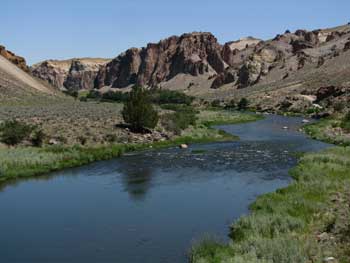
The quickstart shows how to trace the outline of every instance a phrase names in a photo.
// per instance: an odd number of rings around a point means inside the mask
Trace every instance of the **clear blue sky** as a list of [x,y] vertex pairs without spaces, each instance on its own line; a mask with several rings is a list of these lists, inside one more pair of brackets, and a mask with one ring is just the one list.
[[9,49],[25,57],[30,64],[46,59],[59,59],[75,57],[114,57],[123,51],[131,47],[141,47],[150,42],[156,42],[171,35],[195,31],[210,31],[217,37],[220,43],[226,42],[250,35],[264,39],[273,37],[278,33],[282,33],[287,29],[293,30],[301,28],[314,29],[334,26],[344,24],[350,21],[350,0],[242,0],[238,1],[230,0],[175,0],[171,1],[163,0],[97,0],[93,1],[89,0],[1,0],[0,33],[0,44],[4,45]]

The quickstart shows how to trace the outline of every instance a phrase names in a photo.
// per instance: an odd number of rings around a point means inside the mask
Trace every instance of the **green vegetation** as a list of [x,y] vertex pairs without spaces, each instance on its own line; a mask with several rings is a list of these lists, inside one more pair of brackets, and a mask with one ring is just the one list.
[[153,103],[162,105],[163,104],[180,104],[191,105],[194,99],[194,97],[189,96],[184,93],[179,91],[158,89],[154,89],[150,91]]
[[232,100],[225,105],[225,109],[229,110],[233,110],[236,109],[236,104],[235,100],[232,99]]
[[[191,105],[194,99],[194,97],[189,96],[182,92],[178,91],[162,89],[153,89],[144,91],[148,93],[149,98],[152,103],[161,105],[164,104],[180,104]],[[97,90],[90,90],[85,96],[81,97],[81,100],[86,101],[86,99],[98,100],[102,102],[124,102],[128,100],[128,92],[114,91],[110,91],[103,93]]]
[[199,143],[205,143],[215,141],[234,139],[235,137],[224,134],[218,137],[214,137],[212,133],[207,137],[203,135],[192,137],[188,135],[175,138],[171,140],[148,143],[114,144],[92,147],[84,147],[77,145],[71,147],[65,146],[47,146],[43,148],[26,147],[8,148],[0,148],[0,183],[7,180],[38,175],[66,168],[79,166],[96,161],[110,159],[121,155],[126,152],[137,151],[149,149],[165,148],[182,144]]
[[340,127],[345,130],[345,131],[350,132],[350,110],[344,117],[341,122],[341,123]]
[[[181,136],[176,136],[169,140],[161,141],[150,143],[131,143],[127,144],[121,143],[115,143],[116,139],[113,134],[107,136],[111,144],[105,145],[97,145],[93,147],[83,146],[65,146],[61,145],[55,146],[43,146],[42,148],[28,147],[4,148],[0,148],[0,181],[4,182],[7,180],[44,174],[49,172],[64,169],[62,168],[74,167],[100,160],[108,159],[119,156],[126,152],[175,146],[182,144],[201,143],[206,143],[216,141],[236,140],[238,138],[222,131],[210,128],[203,124],[202,121],[208,122],[211,117],[224,116],[229,119],[230,123],[237,123],[255,120],[254,115],[249,115],[242,113],[218,111],[212,113],[208,110],[199,114],[201,121],[182,132]],[[220,117],[222,121],[226,120],[222,117]],[[83,135],[80,140],[84,140]]]
[[251,207],[251,214],[242,218],[232,225],[230,233],[232,240],[228,245],[214,240],[201,242],[194,245],[190,255],[191,262],[272,262],[276,263],[287,262],[322,262],[325,257],[334,257],[340,262],[350,262],[350,214],[345,203],[349,202],[350,168],[350,148],[336,147],[320,153],[308,154],[301,158],[300,163],[291,173],[295,180],[289,187],[261,196]]
[[334,118],[328,118],[312,124],[306,125],[304,128],[305,132],[311,137],[315,139],[324,141],[330,143],[345,146],[350,146],[350,134],[343,131],[346,129],[342,129],[342,125],[344,128],[346,125],[346,116],[343,120]]
[[69,96],[74,97],[72,98],[77,99],[79,96],[79,92],[75,90],[68,90],[63,92]]
[[[109,91],[100,95],[101,101],[108,102],[126,102],[128,99],[129,94],[125,92],[115,91]],[[92,93],[89,97],[93,96],[93,94]]]
[[198,122],[208,127],[216,125],[222,125],[229,124],[242,123],[260,120],[260,119],[264,119],[262,115],[261,115],[237,112],[228,110],[202,110],[198,115]]
[[[303,155],[297,167],[291,171],[294,181],[290,186],[262,196],[257,199],[255,203],[251,205],[251,214],[240,219],[231,226],[230,233],[231,241],[227,244],[216,240],[206,239],[193,245],[190,255],[190,262],[245,262],[249,263],[258,262],[278,263],[283,262],[321,262],[328,257],[333,257],[340,263],[350,262],[350,211],[347,206],[350,202],[350,147],[335,147],[322,152]],[[349,145],[350,135],[344,132],[344,125],[349,120],[348,115],[342,118],[325,119],[319,122],[305,126],[305,131],[314,138],[342,145]]]
[[239,102],[237,106],[238,108],[238,110],[246,110],[248,107],[249,103],[247,99],[246,98],[242,98]]
[[167,113],[162,116],[162,126],[167,130],[172,132],[177,135],[180,135],[183,130],[187,129],[190,125],[195,126],[196,124],[198,110],[197,112],[193,107],[185,105],[169,104],[167,104],[169,110],[171,108],[170,105],[174,105],[173,109],[176,112],[172,113]]
[[45,138],[46,140],[46,135],[41,128],[36,128],[32,134],[31,138],[30,139],[32,143],[33,146],[37,147],[41,147],[43,145]]
[[124,105],[122,113],[124,121],[129,124],[134,131],[141,131],[147,128],[153,129],[157,125],[159,117],[157,112],[152,105],[150,99],[149,94],[144,88],[138,87],[134,87],[132,91],[129,93],[128,98]]
[[0,125],[0,141],[5,144],[12,146],[16,145],[20,143],[24,140],[28,138],[33,130],[33,127],[24,123],[20,122],[16,120],[9,120],[7,121],[6,121]]

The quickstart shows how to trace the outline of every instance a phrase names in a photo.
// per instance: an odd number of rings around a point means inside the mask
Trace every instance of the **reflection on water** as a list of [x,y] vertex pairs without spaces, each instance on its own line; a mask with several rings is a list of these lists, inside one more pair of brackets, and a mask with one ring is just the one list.
[[[131,167],[122,163],[120,168],[122,172],[122,184],[125,185],[125,189],[129,194],[132,199],[137,200],[143,200],[149,189],[151,185],[152,176],[153,174],[153,170],[152,168],[147,166],[145,167],[141,167],[137,169],[134,169],[134,167]],[[127,162],[123,163],[127,165]]]
[[182,262],[186,261],[186,252],[193,239],[199,238],[207,233],[217,235],[225,239],[232,221],[248,211],[248,206],[259,195],[287,185],[290,181],[288,170],[296,164],[295,152],[319,150],[328,145],[308,139],[298,131],[302,119],[271,116],[266,119],[255,123],[221,126],[224,130],[240,136],[242,141],[193,145],[187,151],[175,148],[131,154],[113,160],[101,162],[52,174],[48,176],[11,182],[0,193],[0,208],[2,212],[0,219],[0,262]]

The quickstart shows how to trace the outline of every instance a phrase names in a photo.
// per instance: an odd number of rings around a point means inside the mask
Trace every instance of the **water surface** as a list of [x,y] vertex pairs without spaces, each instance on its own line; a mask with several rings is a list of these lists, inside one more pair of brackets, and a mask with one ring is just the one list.
[[248,207],[259,195],[286,186],[291,181],[287,171],[296,164],[295,152],[315,151],[327,147],[326,144],[309,139],[299,131],[302,119],[276,116],[268,116],[265,120],[245,124],[220,126],[221,129],[239,136],[242,140],[235,142],[192,145],[187,151],[175,148],[131,154],[115,159],[55,173],[49,176],[26,180],[21,180],[6,186],[0,192],[0,262],[123,262],[127,263],[146,262],[185,262],[188,249],[193,241],[208,234],[226,239],[229,225],[240,216],[249,212]]

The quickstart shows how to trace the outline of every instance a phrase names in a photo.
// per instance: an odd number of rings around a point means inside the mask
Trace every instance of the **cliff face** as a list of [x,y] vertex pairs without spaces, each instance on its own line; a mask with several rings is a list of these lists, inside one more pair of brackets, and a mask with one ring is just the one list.
[[0,55],[2,56],[14,64],[18,67],[26,72],[30,72],[29,68],[26,63],[26,61],[23,57],[19,56],[18,56],[12,52],[7,50],[6,49],[5,47],[0,45]]
[[133,48],[129,49],[112,60],[77,59],[62,61],[46,61],[32,67],[32,74],[51,83],[56,87],[77,90],[107,87],[116,88],[125,88],[135,84],[147,86],[160,86],[167,89],[183,90],[190,95],[209,100],[226,100],[234,98],[247,97],[258,108],[264,109],[285,107],[296,104],[295,108],[299,108],[299,104],[293,103],[306,99],[304,104],[308,107],[311,102],[307,98],[314,95],[320,87],[348,87],[350,82],[350,24],[339,27],[314,31],[300,30],[293,32],[287,31],[270,40],[265,41],[251,37],[246,38],[220,45],[215,37],[209,33],[193,33],[170,37],[157,43],[151,43],[142,49]]
[[196,76],[204,74],[218,74],[224,71],[227,66],[221,55],[222,47],[211,33],[192,33],[190,34],[185,34],[179,37],[175,36],[163,40],[156,44],[148,44],[146,48],[138,49],[132,48],[123,53],[101,68],[96,79],[95,87],[100,88],[104,86],[110,86],[114,88],[122,88],[134,84],[153,86],[170,79],[181,73]]
[[93,88],[95,79],[99,70],[103,65],[109,61],[108,59],[103,59],[84,58],[80,59],[60,60],[47,60],[32,66],[31,71],[32,75],[46,81],[55,87],[62,89],[74,90],[91,89]]

